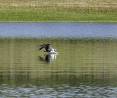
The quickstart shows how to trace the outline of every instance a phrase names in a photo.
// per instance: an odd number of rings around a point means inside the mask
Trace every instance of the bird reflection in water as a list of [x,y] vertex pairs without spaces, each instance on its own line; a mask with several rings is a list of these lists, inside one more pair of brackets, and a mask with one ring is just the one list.
[[55,59],[56,61],[57,54],[46,54],[43,56],[39,56],[40,61],[41,61],[45,62],[49,64],[53,62]]

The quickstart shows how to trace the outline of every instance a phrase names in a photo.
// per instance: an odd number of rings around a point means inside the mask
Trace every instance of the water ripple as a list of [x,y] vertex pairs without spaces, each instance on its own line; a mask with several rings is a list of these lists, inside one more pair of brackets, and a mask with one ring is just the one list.
[[7,97],[16,98],[24,98],[22,97],[29,98],[117,98],[117,87],[113,87],[107,86],[108,87],[93,86],[89,86],[81,85],[77,87],[67,86],[69,85],[64,85],[52,87],[43,86],[45,87],[36,86],[24,87],[19,86],[21,87],[12,87],[8,85],[1,85],[0,88],[0,98],[9,98]]

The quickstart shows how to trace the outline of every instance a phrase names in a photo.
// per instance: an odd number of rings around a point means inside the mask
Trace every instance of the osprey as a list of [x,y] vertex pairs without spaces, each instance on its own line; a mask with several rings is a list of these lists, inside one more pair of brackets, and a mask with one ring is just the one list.
[[52,48],[51,45],[52,44],[44,44],[40,45],[39,51],[40,50],[44,49],[45,51],[43,52],[46,52],[50,54],[57,54],[56,49]]

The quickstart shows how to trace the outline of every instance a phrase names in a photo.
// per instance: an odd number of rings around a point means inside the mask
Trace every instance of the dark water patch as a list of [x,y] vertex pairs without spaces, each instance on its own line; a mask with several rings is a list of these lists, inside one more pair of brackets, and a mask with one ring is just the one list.
[[[61,73],[53,73],[47,72],[44,74],[32,73],[28,71],[24,71],[20,72],[10,73],[5,72],[1,72],[0,75],[0,85],[5,84],[7,84],[11,86],[17,86],[15,87],[24,85],[27,86],[31,85],[40,86],[46,86],[53,87],[57,85],[59,86],[60,85],[69,85],[75,87],[82,85],[97,86],[101,86],[103,87],[108,86],[115,87],[117,86],[117,82],[115,81],[117,81],[116,76],[112,75],[114,76],[109,77],[109,75],[103,73],[97,74],[99,75],[95,74],[96,75],[92,74],[76,73],[72,74],[69,72],[65,73],[67,72]],[[32,74],[35,74],[35,76],[32,76]]]

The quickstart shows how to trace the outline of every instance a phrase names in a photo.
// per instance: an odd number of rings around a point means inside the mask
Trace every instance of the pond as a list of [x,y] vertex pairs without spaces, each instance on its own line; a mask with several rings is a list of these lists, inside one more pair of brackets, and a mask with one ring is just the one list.
[[[117,31],[117,24],[99,24],[85,23],[70,23],[65,23],[65,29],[62,23],[46,23],[48,24],[40,23],[0,23],[0,36],[1,34],[0,43],[0,98],[117,98],[117,43],[116,36],[115,32]],[[44,43],[51,43],[53,48],[57,49],[58,54],[52,54],[50,55],[42,50],[39,51],[39,46]],[[52,31],[58,32],[61,31],[61,34],[56,36]],[[82,30],[83,26],[86,27],[88,33],[87,34],[83,28]],[[48,30],[50,37],[46,36]],[[100,30],[99,34],[94,34]],[[78,32],[73,34],[69,32]],[[54,28],[55,26],[55,30],[50,28]],[[79,36],[83,33],[83,36]],[[107,38],[111,36],[111,39]],[[29,29],[27,28],[29,24]],[[32,31],[30,30],[32,26]],[[63,31],[63,36],[62,34]]]
[[45,38],[45,37],[50,38],[59,38],[57,37],[62,38],[88,38],[86,37],[95,38],[95,37],[102,38],[106,37],[109,38],[107,37],[111,38],[109,37],[116,38],[117,36],[117,24],[113,23],[68,23],[70,22],[66,23],[56,23],[52,22],[54,23],[0,23],[0,36],[3,37],[22,37]]

